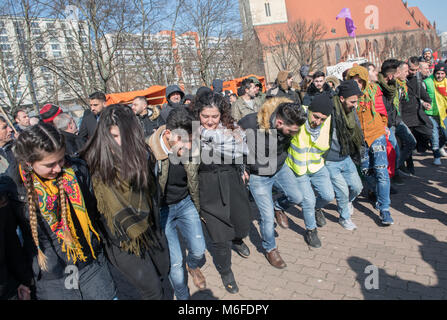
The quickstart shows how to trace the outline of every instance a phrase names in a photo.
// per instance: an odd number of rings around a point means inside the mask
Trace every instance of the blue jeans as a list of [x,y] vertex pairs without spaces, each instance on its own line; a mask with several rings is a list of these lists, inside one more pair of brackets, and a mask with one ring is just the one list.
[[[439,150],[441,146],[440,145],[440,137],[439,133],[441,128],[441,130],[447,140],[447,129],[442,128],[440,124],[440,120],[439,116],[428,116],[433,125],[431,141],[432,145],[432,149],[434,154],[434,158],[440,158],[441,156]],[[447,117],[444,121],[445,126],[447,127]]]
[[276,245],[274,233],[274,204],[272,198],[272,191],[273,185],[282,191],[290,202],[297,204],[301,203],[303,198],[295,180],[295,176],[292,170],[285,163],[282,168],[273,176],[268,176],[250,175],[250,179],[249,183],[251,192],[260,212],[260,228],[263,248],[268,252],[276,249]]
[[361,193],[363,186],[355,165],[350,157],[348,157],[342,161],[326,161],[326,167],[329,172],[337,203],[337,208],[341,218],[345,220],[350,219],[350,214],[348,204],[351,202]]
[[389,210],[390,204],[390,180],[387,168],[388,164],[386,148],[386,140],[385,135],[383,135],[376,139],[371,145],[366,147],[361,160],[361,169],[370,190],[376,191],[378,202],[377,206],[380,211]]
[[183,267],[183,256],[178,233],[176,229],[177,227],[185,240],[189,251],[186,260],[186,262],[191,269],[195,269],[204,264],[205,242],[200,218],[196,208],[189,195],[186,198],[175,204],[161,207],[161,226],[164,230],[168,243],[170,258],[170,269],[169,278],[174,290],[177,299],[182,300],[189,299],[190,295],[185,275],[185,271]]
[[321,209],[334,199],[334,191],[330,179],[330,175],[326,167],[322,167],[320,170],[312,174],[307,174],[300,176],[296,175],[294,182],[298,184],[298,188],[303,194],[303,201],[301,205],[303,213],[305,225],[307,230],[312,230],[316,228],[315,209]]
[[[297,175],[292,171],[295,176],[295,184],[297,184],[298,188],[303,194],[303,200],[300,205],[302,208],[305,225],[307,230],[312,230],[316,228],[315,209],[321,209],[334,199],[334,191],[330,179],[330,175],[326,167],[322,167],[320,170],[312,174],[307,174],[300,176]],[[285,197],[281,197],[275,204],[275,208],[283,210],[289,206],[288,199]],[[314,189],[317,195],[315,197]]]
[[410,156],[412,152],[416,147],[417,142],[415,138],[408,127],[402,121],[395,127],[391,127],[391,131],[400,139],[402,148],[398,151],[399,147],[397,143],[397,140],[394,136],[395,144],[391,139],[391,134],[390,137],[390,141],[396,151],[396,170],[401,167],[404,163]]

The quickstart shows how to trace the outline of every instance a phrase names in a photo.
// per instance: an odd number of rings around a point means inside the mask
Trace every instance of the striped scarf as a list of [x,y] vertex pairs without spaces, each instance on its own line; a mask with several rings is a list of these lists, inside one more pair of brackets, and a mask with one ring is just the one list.
[[359,99],[357,110],[360,111],[367,110],[371,110],[373,117],[374,118],[376,114],[375,105],[375,99],[378,89],[378,85],[374,83],[370,82],[369,81],[364,90],[363,89],[363,94]]
[[[397,92],[393,100],[393,104],[397,109],[399,112],[399,105],[402,94],[403,95],[405,99],[405,101],[409,101],[408,91],[408,87],[406,81],[401,81],[398,79],[396,79],[397,88]],[[396,106],[397,104],[397,108]]]

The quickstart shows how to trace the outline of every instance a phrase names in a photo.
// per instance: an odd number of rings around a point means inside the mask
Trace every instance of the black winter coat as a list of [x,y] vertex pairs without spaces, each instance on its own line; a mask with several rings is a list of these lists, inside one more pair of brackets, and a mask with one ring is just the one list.
[[426,126],[424,125],[430,124],[430,120],[429,120],[424,111],[420,101],[422,100],[431,104],[432,100],[422,85],[422,80],[418,80],[417,75],[407,79],[408,93],[409,100],[408,102],[404,100],[401,105],[401,117],[405,124],[409,127]]
[[64,136],[65,140],[66,147],[65,154],[72,157],[77,155],[77,154],[83,147],[86,141],[81,137],[78,135],[73,134],[65,131],[61,131],[62,135]]
[[15,173],[17,170],[17,165],[15,157],[12,150],[13,143],[12,141],[8,143],[2,148],[0,148],[0,155],[5,158],[8,163],[8,167],[5,172],[0,175],[0,194],[3,194],[9,197],[13,197],[17,195],[17,182]]
[[95,131],[97,124],[97,119],[95,115],[90,111],[92,110],[85,110],[79,130],[79,136],[86,141],[91,137],[92,137]]
[[384,94],[383,96],[383,101],[387,112],[388,120],[388,126],[390,129],[393,125],[395,127],[402,122],[402,119],[393,103],[393,101],[390,101]]
[[24,250],[21,245],[16,231],[17,225],[12,207],[8,204],[0,209],[0,300],[7,297],[11,290],[15,290],[18,283],[23,284],[29,287],[31,285],[32,275],[31,269],[26,262]]
[[269,90],[266,95],[267,98],[272,97],[283,97],[289,99],[295,103],[300,104],[301,104],[301,99],[299,93],[294,90],[290,89],[286,92],[281,87],[277,87],[277,88]]
[[[282,167],[288,156],[288,151],[292,138],[291,136],[284,136],[278,129],[277,135],[273,135],[266,132],[265,135],[265,150],[258,152],[258,146],[260,145],[257,140],[257,130],[260,129],[257,120],[257,113],[253,113],[247,115],[238,122],[238,125],[245,130],[250,129],[254,130],[254,137],[253,141],[248,140],[248,146],[251,154],[256,155],[255,164],[247,164],[247,168],[251,174],[262,175],[267,175],[271,176],[277,173]],[[269,144],[277,145],[276,155],[270,155]],[[267,164],[262,162],[258,155],[264,156],[268,158]],[[272,164],[272,159],[276,159],[276,164],[275,168],[271,168],[268,166]],[[272,123],[276,113],[274,112],[270,118],[270,125],[273,129]],[[260,173],[260,168],[267,169],[264,171]],[[271,139],[275,139],[276,141],[269,142]]]
[[173,103],[169,100],[168,99],[168,103],[164,104],[162,107],[159,118],[160,124],[160,126],[165,124],[170,112],[176,108],[185,107],[183,108],[188,108],[188,105],[185,105],[181,103]]
[[310,106],[315,96],[327,93],[331,99],[335,94],[334,90],[326,83],[324,83],[323,87],[323,91],[321,92],[315,87],[314,83],[312,83],[307,90],[307,94],[304,97],[303,101],[303,105],[308,106]]
[[235,238],[243,239],[248,235],[250,226],[250,209],[248,192],[242,180],[240,172],[235,165],[228,165],[224,164],[214,165],[212,164],[208,165],[200,164],[199,171],[200,215],[207,231],[214,243],[220,243],[231,240]]
[[147,138],[153,134],[155,130],[159,128],[164,123],[162,120],[161,116],[157,117],[155,120],[151,120],[147,113],[145,116],[138,116],[138,118],[143,128],[145,138]]

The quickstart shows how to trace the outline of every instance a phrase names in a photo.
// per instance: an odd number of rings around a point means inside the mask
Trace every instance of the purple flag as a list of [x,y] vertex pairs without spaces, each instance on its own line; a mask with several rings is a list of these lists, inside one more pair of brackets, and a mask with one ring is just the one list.
[[336,19],[341,18],[347,18],[352,19],[350,9],[348,8],[343,8],[337,16]]
[[337,15],[336,19],[340,18],[344,18],[345,20],[345,24],[347,32],[350,37],[354,37],[356,36],[355,31],[357,29],[355,25],[354,26],[354,21],[352,20],[351,13],[349,8],[343,8],[339,14]]

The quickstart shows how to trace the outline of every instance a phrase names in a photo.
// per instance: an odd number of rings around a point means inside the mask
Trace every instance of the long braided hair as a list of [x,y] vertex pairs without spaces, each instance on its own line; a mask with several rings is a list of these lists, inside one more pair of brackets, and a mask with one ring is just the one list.
[[[47,264],[46,257],[41,249],[39,245],[37,226],[37,195],[34,187],[33,178],[33,173],[32,164],[43,159],[45,153],[49,154],[58,152],[65,148],[65,143],[63,135],[53,126],[45,123],[40,123],[23,131],[15,142],[14,153],[21,167],[24,171],[24,182],[27,194],[27,202],[29,213],[29,218],[32,236],[33,240],[38,252],[38,261],[40,268],[47,271]],[[66,198],[63,185],[62,174],[57,177],[57,184],[59,191],[59,195],[61,212],[61,216],[65,225],[67,225],[67,213]]]

